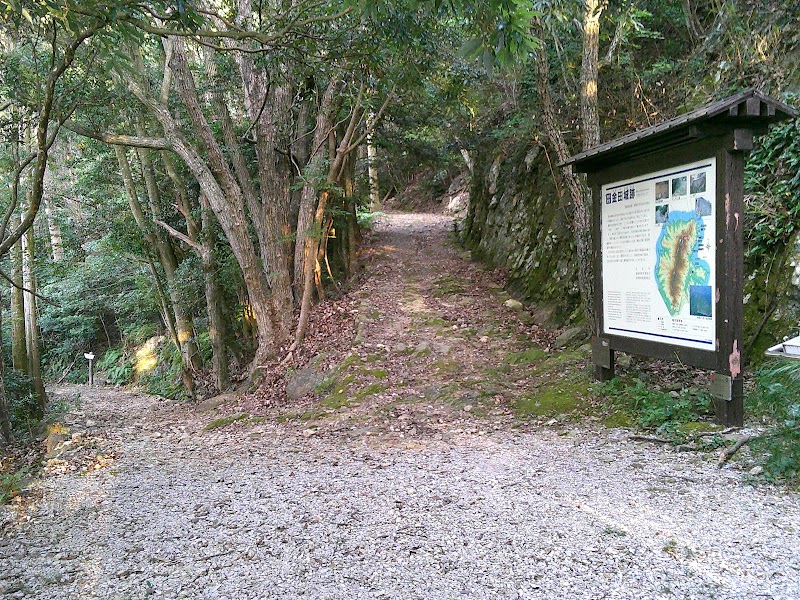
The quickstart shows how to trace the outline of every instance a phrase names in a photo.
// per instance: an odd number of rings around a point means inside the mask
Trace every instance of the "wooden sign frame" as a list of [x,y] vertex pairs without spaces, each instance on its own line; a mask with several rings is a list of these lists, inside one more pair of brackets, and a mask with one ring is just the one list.
[[[674,361],[712,371],[710,390],[715,400],[717,419],[724,424],[741,426],[744,418],[742,369],[743,291],[744,170],[746,153],[753,148],[754,135],[764,132],[771,123],[798,115],[794,108],[753,90],[748,90],[730,98],[707,106],[657,126],[624,137],[574,156],[564,163],[586,174],[592,197],[593,219],[593,253],[596,327],[592,353],[596,378],[606,381],[614,376],[615,351]],[[602,186],[712,158],[716,159],[715,176],[715,289],[711,291],[716,315],[713,347],[709,350],[656,341],[606,333],[603,302],[602,215]]]

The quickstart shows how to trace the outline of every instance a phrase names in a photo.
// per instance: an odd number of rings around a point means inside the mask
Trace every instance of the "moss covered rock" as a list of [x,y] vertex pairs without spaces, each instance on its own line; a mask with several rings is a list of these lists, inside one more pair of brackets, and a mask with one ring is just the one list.
[[462,239],[476,257],[493,266],[508,269],[510,287],[517,295],[542,307],[548,307],[546,314],[557,323],[566,322],[579,304],[574,245],[566,217],[566,203],[555,187],[546,154],[539,146],[508,140],[503,147],[490,144],[476,152],[469,210],[462,229]]

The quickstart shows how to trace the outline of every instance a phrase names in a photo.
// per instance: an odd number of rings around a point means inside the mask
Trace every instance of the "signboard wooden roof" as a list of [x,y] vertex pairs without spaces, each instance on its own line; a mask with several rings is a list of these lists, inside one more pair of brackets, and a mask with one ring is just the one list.
[[575,171],[589,173],[598,171],[608,166],[652,153],[658,152],[712,135],[717,135],[739,128],[749,129],[756,133],[764,132],[770,124],[798,116],[798,111],[791,106],[751,88],[721,101],[715,102],[652,127],[641,130],[584,151],[569,158],[561,166],[572,165]]

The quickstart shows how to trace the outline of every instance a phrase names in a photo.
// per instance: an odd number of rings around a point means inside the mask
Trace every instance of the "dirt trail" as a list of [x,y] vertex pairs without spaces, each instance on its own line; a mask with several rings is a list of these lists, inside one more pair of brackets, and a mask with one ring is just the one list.
[[229,402],[211,412],[127,391],[76,386],[56,390],[64,398],[80,394],[64,421],[76,438],[18,504],[0,509],[0,596],[12,598],[638,598],[800,598],[800,500],[796,494],[747,486],[740,470],[718,469],[708,458],[627,440],[627,432],[564,422],[555,427],[541,426],[554,402],[566,403],[575,388],[563,361],[579,361],[575,354],[554,352],[551,336],[510,307],[492,274],[469,262],[447,243],[449,220],[436,215],[392,215],[379,227],[371,244],[367,280],[356,293],[357,321],[355,346],[320,358],[318,372],[308,372],[316,390],[293,403],[266,404],[260,413],[208,431],[207,423],[241,409]]

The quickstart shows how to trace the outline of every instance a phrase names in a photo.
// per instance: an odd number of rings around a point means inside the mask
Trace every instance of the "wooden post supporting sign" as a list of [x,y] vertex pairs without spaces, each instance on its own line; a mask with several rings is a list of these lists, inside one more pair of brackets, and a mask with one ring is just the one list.
[[88,360],[88,385],[93,387],[94,381],[93,362],[95,355],[91,353],[84,353],[84,357]]

